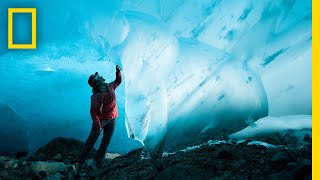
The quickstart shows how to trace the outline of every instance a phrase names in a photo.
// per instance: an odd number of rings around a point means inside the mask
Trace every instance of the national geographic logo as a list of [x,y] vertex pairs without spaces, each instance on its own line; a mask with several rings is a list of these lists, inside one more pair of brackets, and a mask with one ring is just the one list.
[[[36,8],[8,8],[8,49],[36,49]],[[13,41],[13,20],[14,22],[13,15],[15,13],[31,13],[32,21],[32,33],[31,44],[14,44]]]

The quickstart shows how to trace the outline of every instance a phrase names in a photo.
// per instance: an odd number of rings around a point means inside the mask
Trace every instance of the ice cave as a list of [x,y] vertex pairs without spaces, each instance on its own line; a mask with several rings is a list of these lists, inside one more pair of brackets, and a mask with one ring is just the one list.
[[[8,50],[5,43],[0,44],[0,125],[0,153],[20,151],[24,150],[33,152],[53,138],[58,136],[73,137],[84,141],[88,136],[92,122],[89,111],[91,90],[87,83],[88,77],[95,72],[100,72],[109,82],[114,80],[115,66],[120,65],[122,69],[123,82],[116,91],[119,114],[114,135],[108,151],[123,153],[142,146],[151,151],[158,150],[165,152],[171,152],[212,140],[220,140],[253,138],[258,133],[279,132],[287,130],[311,132],[311,0],[264,0],[260,1],[252,0],[241,1],[231,0],[126,0],[117,1],[109,0],[34,1],[28,0],[22,2],[37,8],[37,50]],[[2,1],[0,7],[3,13],[16,2]],[[7,32],[6,17],[1,15],[0,27],[1,32]],[[5,36],[0,36],[0,42],[7,42]]]

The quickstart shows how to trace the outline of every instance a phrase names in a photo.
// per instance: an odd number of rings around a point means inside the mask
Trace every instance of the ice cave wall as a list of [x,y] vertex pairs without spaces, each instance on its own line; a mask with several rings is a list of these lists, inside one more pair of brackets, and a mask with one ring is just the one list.
[[[151,149],[161,146],[164,150],[172,150],[210,138],[221,138],[230,133],[240,130],[257,119],[266,116],[311,115],[311,0],[274,1],[268,0],[259,1],[249,0],[245,1],[227,0],[171,0],[105,1],[98,0],[89,2],[83,1],[72,1],[38,2],[26,1],[19,5],[27,4],[36,6],[40,16],[38,30],[39,48],[35,51],[9,51],[1,46],[0,64],[2,84],[0,100],[8,104],[25,120],[32,149],[44,144],[53,137],[63,135],[85,139],[90,123],[88,112],[90,90],[87,86],[86,79],[93,72],[100,71],[110,82],[113,78],[114,65],[119,64],[123,67],[124,81],[117,92],[120,114],[117,132],[111,146],[112,151],[123,151],[123,144],[129,145],[127,150],[138,146],[125,137],[130,136],[140,140]],[[1,10],[20,3],[14,2],[2,2]]]

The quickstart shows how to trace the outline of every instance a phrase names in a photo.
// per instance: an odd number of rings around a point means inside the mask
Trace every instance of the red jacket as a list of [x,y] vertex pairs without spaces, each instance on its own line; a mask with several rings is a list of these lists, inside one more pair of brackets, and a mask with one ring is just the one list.
[[91,97],[91,104],[90,113],[94,124],[100,124],[100,120],[113,119],[118,117],[118,109],[116,103],[115,89],[120,85],[122,79],[121,76],[121,72],[119,71],[120,72],[116,72],[116,80],[108,84],[111,92],[111,96],[110,97],[110,93],[104,93],[103,102],[102,113],[100,110],[102,97],[102,93],[94,93]]

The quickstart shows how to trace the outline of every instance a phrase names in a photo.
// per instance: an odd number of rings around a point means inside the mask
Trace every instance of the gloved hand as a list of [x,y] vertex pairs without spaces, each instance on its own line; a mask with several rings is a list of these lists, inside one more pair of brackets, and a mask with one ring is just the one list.
[[99,132],[100,133],[102,129],[101,123],[99,122],[94,122],[93,124],[93,128],[95,132]]
[[116,67],[116,71],[117,73],[121,71],[120,67],[119,66],[118,64]]

